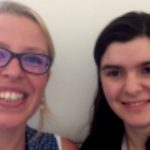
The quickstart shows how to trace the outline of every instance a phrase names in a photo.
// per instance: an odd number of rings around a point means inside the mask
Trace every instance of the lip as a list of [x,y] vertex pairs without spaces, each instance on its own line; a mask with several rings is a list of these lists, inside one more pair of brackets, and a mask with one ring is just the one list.
[[122,102],[123,106],[129,109],[137,110],[142,109],[149,105],[150,103],[150,99],[146,99],[148,100],[133,101],[128,102],[130,101],[127,102]]
[[3,92],[8,91],[13,92],[26,93],[27,95],[28,91],[21,87],[17,86],[12,86],[14,87],[10,86],[4,86],[2,87],[1,85],[0,90],[0,92],[3,91],[1,92],[5,91]]
[[19,107],[20,108],[23,104],[24,106],[24,104],[26,101],[29,95],[29,92],[19,87],[11,87],[9,86],[5,87],[7,86],[3,87],[1,85],[0,90],[0,92],[10,92],[21,93],[23,94],[23,98],[21,99],[19,99],[15,101],[11,101],[7,100],[9,101],[0,98],[0,109],[8,109],[6,110],[11,109],[15,109]]
[[1,85],[0,89],[0,93],[3,92],[10,92],[21,93],[25,96],[23,97],[27,97],[29,95],[30,91],[28,90],[26,89],[28,88],[25,89],[21,87],[17,86],[19,87],[15,86],[16,87],[8,86],[4,86],[2,87]]
[[23,100],[19,100],[14,102],[10,102],[2,100],[0,100],[0,110],[1,108],[8,109],[17,109],[15,108],[20,107],[26,102]]

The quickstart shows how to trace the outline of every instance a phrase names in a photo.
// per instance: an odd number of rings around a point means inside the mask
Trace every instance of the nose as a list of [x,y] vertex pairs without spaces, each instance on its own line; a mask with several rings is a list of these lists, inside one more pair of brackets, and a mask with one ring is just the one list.
[[132,96],[138,96],[136,95],[140,93],[142,89],[142,85],[141,81],[137,75],[128,75],[126,78],[125,82],[124,83],[124,91],[127,95]]
[[2,69],[1,74],[3,77],[15,80],[22,78],[23,74],[23,69],[22,71],[21,67],[19,63],[19,62],[20,61],[15,58],[11,60],[8,65],[3,68]]

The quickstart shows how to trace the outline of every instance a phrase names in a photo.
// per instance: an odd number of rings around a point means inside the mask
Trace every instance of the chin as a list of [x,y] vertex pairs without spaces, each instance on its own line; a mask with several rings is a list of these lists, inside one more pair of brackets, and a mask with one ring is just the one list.
[[135,129],[135,128],[139,129],[137,128],[145,128],[150,127],[150,120],[131,120],[133,121],[128,121],[127,120],[126,125]]
[[0,122],[0,130],[5,130],[5,129],[9,130],[13,130],[19,127],[19,125],[13,123],[9,124],[11,123],[4,123]]
[[26,123],[27,122],[23,119],[15,117],[9,118],[11,117],[5,118],[7,117],[0,117],[0,129],[9,129],[7,130],[11,129],[9,130],[13,129],[13,130],[18,128],[25,127]]

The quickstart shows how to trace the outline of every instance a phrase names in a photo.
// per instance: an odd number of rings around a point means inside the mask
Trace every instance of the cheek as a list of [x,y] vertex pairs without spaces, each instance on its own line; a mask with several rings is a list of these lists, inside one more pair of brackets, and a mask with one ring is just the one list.
[[35,92],[40,95],[41,94],[43,94],[47,85],[48,79],[48,77],[46,76],[40,76],[42,77],[38,76],[36,77],[30,77],[30,83]]
[[110,103],[114,101],[116,99],[117,99],[119,93],[119,89],[117,87],[116,88],[114,84],[109,82],[110,81],[102,81],[102,85],[104,93],[105,96],[108,103]]

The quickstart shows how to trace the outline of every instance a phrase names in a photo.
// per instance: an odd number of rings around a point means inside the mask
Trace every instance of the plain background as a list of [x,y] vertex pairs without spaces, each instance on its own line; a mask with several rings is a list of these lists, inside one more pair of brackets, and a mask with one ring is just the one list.
[[[46,23],[48,27],[52,37],[54,44],[56,52],[55,60],[53,66],[51,70],[51,78],[47,90],[47,99],[48,103],[51,113],[45,126],[45,130],[50,132],[54,132],[60,135],[65,136],[77,142],[83,141],[87,133],[88,128],[91,109],[92,104],[96,90],[97,82],[96,69],[93,58],[93,51],[95,42],[99,34],[105,25],[109,23],[112,19],[129,11],[143,11],[150,12],[150,0],[15,0],[26,4],[38,12],[42,17]],[[29,122],[32,126],[36,127],[38,123],[38,115],[34,115],[36,116]]]

